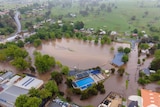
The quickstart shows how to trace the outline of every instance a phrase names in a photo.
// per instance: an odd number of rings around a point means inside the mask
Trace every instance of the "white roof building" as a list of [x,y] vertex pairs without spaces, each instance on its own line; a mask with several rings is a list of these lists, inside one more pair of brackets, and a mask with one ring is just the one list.
[[15,84],[14,85],[21,88],[29,90],[30,89],[33,87],[37,89],[41,87],[43,84],[44,83],[43,80],[40,80],[36,78],[28,76],[25,77]]

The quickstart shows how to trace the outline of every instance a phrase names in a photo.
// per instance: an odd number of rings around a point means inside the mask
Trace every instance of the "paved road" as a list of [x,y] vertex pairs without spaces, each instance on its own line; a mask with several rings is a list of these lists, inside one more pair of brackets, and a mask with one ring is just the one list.
[[17,34],[21,32],[21,24],[19,18],[20,13],[17,11],[16,12],[16,13],[14,17],[15,23],[16,21],[17,30],[14,34],[10,35],[11,36],[5,39],[0,41],[0,43],[6,43],[8,41],[13,41],[18,35]]

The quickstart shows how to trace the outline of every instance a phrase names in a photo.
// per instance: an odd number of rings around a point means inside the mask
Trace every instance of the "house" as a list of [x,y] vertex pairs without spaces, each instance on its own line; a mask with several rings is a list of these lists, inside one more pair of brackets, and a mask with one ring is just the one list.
[[139,35],[137,33],[133,33],[132,35],[133,37],[137,37]]
[[115,31],[111,31],[110,35],[117,35],[117,32]]
[[112,64],[119,67],[125,64],[124,63],[123,61],[122,63],[122,58],[124,54],[125,53],[118,53],[116,54],[115,55],[113,61],[112,59]]
[[146,50],[142,49],[141,52],[143,54],[149,54],[149,50],[147,48]]
[[117,93],[113,92],[110,92],[106,97],[98,106],[99,107],[122,107],[122,96]]
[[142,71],[143,72],[148,76],[150,76],[151,73],[156,73],[156,71],[152,70],[149,69],[149,68],[146,68],[142,69]]
[[130,107],[139,107],[138,104],[138,102],[137,101],[134,101],[130,102],[131,103],[127,106]]
[[102,29],[99,29],[99,34],[101,35],[105,35],[106,33],[107,32]]
[[141,96],[143,100],[143,106],[141,107],[160,107],[160,102],[159,104],[160,100],[160,93],[156,92],[151,91],[153,90],[141,89]]
[[146,32],[145,31],[141,31],[141,33],[145,34]]
[[58,20],[57,22],[58,24],[62,24],[62,20]]
[[70,16],[74,18],[75,16],[76,18],[76,14],[70,13]]
[[[17,97],[22,94],[27,94],[32,87],[36,88],[37,89],[42,87],[43,85],[43,80],[40,80],[34,77],[29,76],[25,76],[23,79],[22,77],[18,75],[13,75],[10,73],[12,72],[5,73],[5,76],[3,76],[3,78],[5,77],[6,79],[3,80],[0,85],[0,91],[1,89],[0,96],[0,104],[2,104],[6,107],[14,107],[14,103],[15,103]],[[11,78],[11,74],[12,76]],[[6,78],[7,76],[8,78]]]

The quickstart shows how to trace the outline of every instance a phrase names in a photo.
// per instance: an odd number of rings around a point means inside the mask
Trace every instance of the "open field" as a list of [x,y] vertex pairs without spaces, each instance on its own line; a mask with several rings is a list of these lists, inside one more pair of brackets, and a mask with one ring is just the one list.
[[[112,8],[112,10],[111,12],[107,12],[107,10],[101,10],[99,13],[99,15],[96,14],[96,11],[90,12],[89,11],[89,15],[84,17],[78,13],[80,10],[84,10],[87,8],[82,9],[82,7],[77,6],[78,2],[73,3],[72,7],[70,8],[62,8],[62,6],[59,6],[52,8],[52,16],[64,15],[64,16],[68,14],[69,13],[74,13],[78,16],[75,18],[67,18],[63,17],[63,20],[76,21],[82,21],[85,23],[85,27],[100,28],[104,28],[105,26],[105,29],[121,31],[130,31],[136,28],[142,30],[150,31],[148,26],[153,26],[158,27],[158,26],[160,23],[160,13],[159,15],[160,8],[155,5],[157,5],[157,1],[149,0],[151,1],[143,1],[143,7],[141,6],[142,2],[141,0],[123,0],[113,1],[109,0],[106,2],[101,2],[102,5],[102,3],[106,4],[106,8],[109,4],[113,4],[118,8]],[[93,7],[95,11],[96,10],[101,6],[97,7]],[[134,16],[136,18],[133,20],[130,18]],[[91,8],[90,6],[87,7]]]
[[[144,30],[148,33],[154,35],[158,35],[158,32],[153,32],[149,31],[150,27],[154,27],[159,30],[160,19],[160,15],[159,13],[160,9],[160,5],[158,8],[158,4],[160,4],[160,2],[157,1],[159,0],[102,0],[98,2],[98,5],[92,6],[90,1],[85,4],[86,5],[80,6],[79,1],[75,0],[73,0],[72,5],[70,6],[63,7],[64,1],[62,0],[56,5],[51,9],[51,13],[50,17],[53,19],[57,19],[61,16],[62,16],[62,20],[75,22],[76,21],[83,21],[84,23],[86,28],[92,28],[99,29],[101,28],[107,30],[114,30],[120,32],[125,32],[125,31],[129,32],[135,29],[136,27],[140,32],[140,30]],[[26,20],[23,20],[22,25],[24,29],[24,23],[27,22],[31,22],[35,23],[36,17],[34,16],[35,17],[26,18],[25,15],[21,16]],[[0,5],[0,9],[3,7],[10,8],[19,7],[19,5],[17,4],[4,4],[4,6]],[[81,11],[87,11],[89,15],[83,16],[79,13]],[[69,13],[77,14],[75,18],[69,17],[68,16]],[[105,8],[103,9],[100,8],[102,4],[105,4]],[[111,11],[109,13],[108,11],[108,7],[111,7]],[[44,13],[49,9],[45,9],[42,14],[46,14]],[[56,2],[52,1],[54,2],[53,4]]]

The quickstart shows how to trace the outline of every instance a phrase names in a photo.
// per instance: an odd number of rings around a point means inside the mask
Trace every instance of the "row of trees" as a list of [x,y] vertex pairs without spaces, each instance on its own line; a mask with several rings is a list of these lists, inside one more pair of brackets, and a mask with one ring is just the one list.
[[15,43],[11,44],[13,43],[8,43],[4,45],[5,44],[1,44],[0,47],[1,47],[0,54],[0,62],[9,61],[11,61],[11,64],[15,66],[17,68],[21,70],[23,70],[27,68],[28,66],[29,68],[29,64],[25,59],[28,55],[27,51],[19,47],[18,46],[18,45],[21,46],[19,41],[17,44],[17,46]]
[[63,75],[68,75],[69,71],[69,67],[65,66],[61,67],[61,68],[60,72],[56,71],[53,71],[51,74],[51,79],[55,80],[57,84],[58,85],[62,83],[63,79]]
[[83,91],[82,91],[79,89],[72,89],[73,94],[80,95],[81,96],[80,99],[83,100],[90,98],[92,96],[94,96],[98,94],[98,90],[101,94],[104,94],[105,93],[105,89],[104,86],[102,82],[101,82],[97,84],[95,84],[92,86]]

